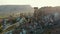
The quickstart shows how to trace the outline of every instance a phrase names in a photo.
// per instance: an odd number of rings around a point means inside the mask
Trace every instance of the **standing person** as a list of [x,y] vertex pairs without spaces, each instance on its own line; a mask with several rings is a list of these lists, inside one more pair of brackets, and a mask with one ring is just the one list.
[[3,24],[3,29],[5,29],[7,24],[5,23],[7,23],[5,19],[4,18],[2,22]]
[[2,23],[3,19],[0,19],[0,30],[2,28],[3,22]]
[[21,19],[19,21],[20,24],[23,24],[27,21],[24,14],[22,14],[20,15]]
[[16,18],[16,22],[19,22],[21,19],[23,15],[23,13],[21,13],[19,17]]
[[13,16],[10,15],[8,18],[8,21],[11,26],[13,23]]

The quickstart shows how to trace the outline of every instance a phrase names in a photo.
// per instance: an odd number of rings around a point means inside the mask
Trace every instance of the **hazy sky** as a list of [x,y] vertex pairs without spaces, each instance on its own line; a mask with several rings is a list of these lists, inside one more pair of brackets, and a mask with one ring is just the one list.
[[60,0],[0,0],[0,5],[31,5],[32,7],[36,7],[49,6],[60,6]]

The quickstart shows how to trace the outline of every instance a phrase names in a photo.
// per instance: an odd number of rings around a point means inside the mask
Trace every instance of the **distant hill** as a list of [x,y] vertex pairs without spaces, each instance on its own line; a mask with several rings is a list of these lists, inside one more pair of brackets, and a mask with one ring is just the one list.
[[33,10],[33,8],[29,5],[1,5],[0,8],[0,16],[3,15],[1,16],[10,14],[14,13],[17,14],[15,13],[27,12],[32,12]]
[[57,7],[42,7],[38,10],[41,11],[42,11],[46,13],[47,14],[56,13],[56,12],[60,13],[60,6],[55,6]]

